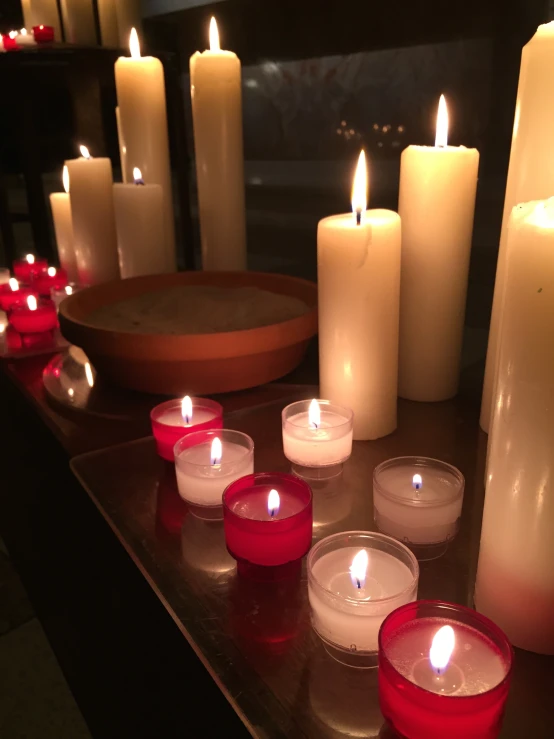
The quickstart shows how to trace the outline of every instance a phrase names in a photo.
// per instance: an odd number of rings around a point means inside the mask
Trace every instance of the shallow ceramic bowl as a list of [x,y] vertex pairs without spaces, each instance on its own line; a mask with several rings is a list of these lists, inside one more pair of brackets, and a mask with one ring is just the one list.
[[[281,275],[251,272],[184,272],[175,274],[138,277],[99,285],[81,291],[65,299],[60,307],[59,315],[61,331],[66,339],[84,350],[97,372],[119,386],[146,392],[168,394],[202,394],[225,392],[249,388],[274,380],[293,370],[302,360],[310,338],[317,334],[317,288],[315,284],[301,279]],[[98,328],[87,323],[87,316],[103,305],[179,284],[230,287],[255,286],[268,291],[298,298],[309,306],[308,312],[297,318],[259,328],[222,333],[181,335],[137,334]]]

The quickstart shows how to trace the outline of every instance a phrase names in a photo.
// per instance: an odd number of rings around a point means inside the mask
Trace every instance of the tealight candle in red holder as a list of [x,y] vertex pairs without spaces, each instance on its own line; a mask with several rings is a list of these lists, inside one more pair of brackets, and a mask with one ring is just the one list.
[[66,271],[63,268],[49,267],[47,269],[43,270],[36,275],[33,280],[33,287],[41,296],[50,297],[52,289],[61,290],[68,284],[68,279]]
[[462,606],[436,601],[416,601],[400,607],[384,620],[379,633],[379,700],[382,713],[395,731],[408,739],[495,739],[500,731],[511,675],[513,652],[507,637],[493,622],[474,611]]
[[34,38],[37,44],[44,43],[50,43],[54,41],[54,28],[50,26],[42,25],[34,26],[32,28]]
[[9,322],[15,330],[22,334],[37,334],[46,332],[55,329],[57,325],[57,312],[54,304],[50,301],[39,303],[34,295],[30,295],[27,299],[27,305],[16,305],[11,311],[9,315]]
[[312,538],[312,490],[306,482],[293,475],[281,473],[258,473],[242,477],[229,485],[223,495],[224,531],[228,550],[240,565],[244,563],[272,567],[280,566],[301,559],[309,550]]
[[0,285],[0,310],[8,311],[17,305],[21,304],[25,305],[28,297],[32,295],[36,295],[35,291],[31,288],[27,287],[23,287],[19,284],[18,280],[14,278],[10,278],[7,284]]
[[38,257],[32,254],[28,254],[22,259],[18,259],[13,262],[13,271],[16,278],[21,281],[27,283],[31,283],[35,276],[47,268],[48,264],[46,259]]
[[12,31],[8,34],[2,35],[2,40],[3,46],[6,51],[16,50],[19,48],[16,40],[17,32]]
[[219,429],[223,428],[223,407],[218,403],[208,399],[185,396],[185,398],[167,401],[154,407],[150,415],[153,434],[155,438],[159,456],[170,462],[174,462],[174,448],[177,441],[190,433],[202,430]]

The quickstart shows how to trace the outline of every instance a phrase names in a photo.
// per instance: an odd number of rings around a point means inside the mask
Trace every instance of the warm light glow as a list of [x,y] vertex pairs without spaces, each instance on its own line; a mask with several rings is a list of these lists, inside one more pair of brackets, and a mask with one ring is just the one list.
[[356,216],[358,224],[360,222],[360,218],[367,208],[368,194],[368,176],[365,153],[363,149],[360,153],[356,170],[353,182],[352,193],[352,209]]
[[455,644],[455,636],[453,628],[449,625],[445,625],[438,630],[433,638],[431,647],[429,653],[429,657],[431,665],[435,672],[439,674],[446,668],[450,660]]
[[37,310],[37,300],[35,296],[31,295],[27,297],[27,305],[30,311],[34,311]]
[[182,417],[186,424],[190,424],[192,419],[193,411],[191,398],[187,395],[182,399],[181,407]]
[[136,59],[141,59],[140,46],[137,31],[133,26],[130,33],[129,44],[131,58]]
[[218,28],[216,22],[215,17],[212,17],[210,22],[209,33],[209,37],[210,51],[216,51],[220,50],[220,44]]
[[444,95],[440,95],[437,118],[436,132],[435,147],[446,147],[448,139],[448,113]]
[[10,278],[8,282],[9,286],[12,291],[17,291],[19,288],[19,284],[17,279],[15,278]]
[[67,295],[71,295],[73,293],[73,289],[71,285],[70,287],[69,285],[65,287],[65,292]]
[[28,264],[34,264],[35,262],[35,256],[32,254],[27,254],[25,258]]
[[137,184],[143,180],[141,171],[138,167],[134,167],[136,168],[133,168],[133,176],[135,183],[136,184]]
[[94,385],[94,379],[92,371],[92,368],[89,362],[85,362],[85,375],[89,386],[91,389]]
[[62,175],[62,181],[65,192],[65,193],[69,193],[69,186],[70,184],[68,167],[64,164]]
[[215,466],[221,464],[222,454],[222,445],[221,440],[217,437],[215,437],[212,442],[211,449],[211,464]]
[[50,267],[47,269],[47,273],[49,277],[53,277],[55,276],[57,271],[55,267]]
[[89,150],[86,146],[82,145],[80,145],[79,149],[82,157],[86,159],[90,159],[91,157]]
[[271,489],[268,496],[268,514],[272,517],[279,513],[280,503],[280,497],[278,493],[275,489]]
[[70,387],[67,392],[69,397],[72,398],[74,397],[74,389],[71,387]]
[[365,584],[369,559],[367,551],[364,549],[358,552],[354,557],[350,569],[350,573],[353,585],[358,589],[362,589]]
[[17,31],[10,31],[8,35],[10,39],[14,39],[16,38],[18,34]]
[[320,408],[318,403],[316,399],[313,399],[310,404],[308,414],[309,424],[310,428],[316,429],[319,428],[321,421],[321,417]]
[[417,474],[414,474],[412,483],[415,490],[419,490],[422,486],[422,479],[421,475]]
[[20,31],[20,35],[26,36],[27,35],[27,31],[26,28],[22,28]]

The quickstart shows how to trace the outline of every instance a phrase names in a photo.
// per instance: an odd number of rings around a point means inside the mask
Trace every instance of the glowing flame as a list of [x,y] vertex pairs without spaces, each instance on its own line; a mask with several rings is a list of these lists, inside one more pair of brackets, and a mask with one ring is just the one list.
[[31,295],[27,297],[27,305],[30,311],[34,311],[37,310],[37,300],[35,296]]
[[364,549],[358,552],[354,557],[350,569],[350,573],[353,585],[358,589],[362,589],[365,584],[369,559],[367,551]]
[[192,419],[193,411],[191,398],[188,395],[183,398],[181,405],[181,410],[183,419],[186,424],[190,424]]
[[422,479],[421,475],[417,474],[414,474],[412,482],[412,484],[415,490],[420,490],[422,486]]
[[50,267],[47,269],[47,273],[49,277],[53,277],[55,276],[57,271],[55,267]]
[[353,212],[356,214],[357,222],[359,224],[361,216],[367,208],[368,192],[368,176],[365,153],[363,149],[360,153],[356,170],[353,182],[351,203]]
[[85,362],[85,374],[87,382],[91,389],[94,385],[94,379],[92,371],[92,368],[89,362]]
[[131,30],[129,40],[129,46],[131,58],[136,59],[141,59],[140,45],[137,32],[134,26]]
[[69,176],[69,172],[67,166],[64,165],[62,175],[62,181],[64,189],[66,193],[69,193],[69,187],[70,183]]
[[220,44],[218,28],[216,22],[215,17],[212,17],[210,22],[209,31],[209,37],[210,51],[216,51],[220,50]]
[[320,408],[318,402],[314,398],[310,404],[308,414],[309,424],[310,428],[316,429],[319,428],[321,421],[321,417]]
[[438,630],[433,638],[431,647],[429,653],[429,657],[432,668],[438,675],[446,668],[449,662],[455,646],[455,636],[453,628],[449,625],[445,625]]
[[19,288],[19,284],[16,278],[10,278],[8,282],[9,286],[12,291],[17,291]]
[[27,35],[27,31],[26,28],[22,28],[19,33],[21,33],[19,34],[25,36]]
[[448,139],[448,113],[444,95],[440,95],[437,118],[436,132],[435,147],[446,147]]
[[133,169],[133,177],[136,185],[137,184],[142,181],[142,174],[140,169],[136,167],[134,168]]
[[12,38],[12,40],[16,38],[18,34],[17,31],[10,31],[8,35],[11,40]]
[[71,295],[73,293],[73,289],[71,285],[70,287],[69,285],[65,287],[65,292],[67,295]]
[[211,449],[211,463],[213,466],[221,464],[222,454],[222,445],[221,440],[217,437],[215,437],[212,442]]
[[32,254],[27,254],[25,258],[28,264],[34,264],[35,262],[35,256]]
[[69,397],[72,398],[74,397],[74,389],[71,387],[70,387],[67,392]]
[[82,145],[80,145],[79,149],[82,157],[86,159],[90,159],[91,157],[89,150],[86,146]]
[[268,514],[272,517],[279,513],[280,503],[280,497],[276,489],[271,489],[268,496]]

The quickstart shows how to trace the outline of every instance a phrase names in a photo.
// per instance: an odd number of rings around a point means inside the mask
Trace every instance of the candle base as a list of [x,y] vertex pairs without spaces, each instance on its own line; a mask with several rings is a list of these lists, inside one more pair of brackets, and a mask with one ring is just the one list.
[[194,504],[187,500],[186,504],[191,514],[201,519],[210,521],[221,520],[223,519],[223,507],[219,505],[215,506],[209,506]]
[[427,543],[412,543],[408,537],[402,537],[396,536],[389,526],[383,523],[380,516],[379,517],[376,511],[374,519],[377,530],[386,535],[391,536],[401,542],[412,551],[418,561],[431,561],[442,557],[446,552],[450,543],[454,537],[452,537],[441,542]]
[[319,634],[314,627],[314,630],[321,640],[326,651],[334,660],[346,666],[358,669],[375,669],[378,665],[378,652],[357,651],[356,649],[349,649],[328,641]]
[[324,467],[308,467],[292,463],[291,466],[291,470],[293,474],[302,479],[311,480],[327,480],[338,476],[342,473],[343,467],[343,463],[340,463]]

